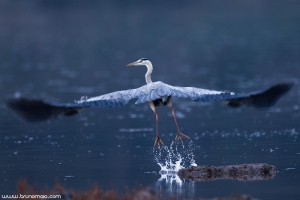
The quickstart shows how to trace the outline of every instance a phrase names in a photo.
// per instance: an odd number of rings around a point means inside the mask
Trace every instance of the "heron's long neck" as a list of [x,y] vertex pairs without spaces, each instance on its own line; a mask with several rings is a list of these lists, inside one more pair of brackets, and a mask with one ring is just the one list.
[[145,75],[146,82],[147,84],[152,83],[151,76],[153,69],[152,64],[149,60],[149,63],[146,64],[147,70],[146,74]]

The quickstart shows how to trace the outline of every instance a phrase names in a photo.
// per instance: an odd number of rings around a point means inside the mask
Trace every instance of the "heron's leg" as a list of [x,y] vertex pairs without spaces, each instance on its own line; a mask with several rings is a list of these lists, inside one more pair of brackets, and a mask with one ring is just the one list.
[[172,106],[171,100],[169,100],[168,104],[167,102],[168,107],[170,107],[171,112],[173,116],[176,127],[178,132],[174,140],[175,142],[177,139],[181,139],[180,140],[183,145],[183,143],[182,137],[185,137],[189,139],[189,137],[181,132],[178,125],[175,115],[174,108]]
[[164,145],[164,144],[160,138],[158,134],[158,115],[156,111],[154,103],[151,101],[149,103],[150,107],[153,111],[155,115],[156,123],[156,137],[154,143],[154,147],[155,147],[157,143],[158,148],[160,148],[160,144]]

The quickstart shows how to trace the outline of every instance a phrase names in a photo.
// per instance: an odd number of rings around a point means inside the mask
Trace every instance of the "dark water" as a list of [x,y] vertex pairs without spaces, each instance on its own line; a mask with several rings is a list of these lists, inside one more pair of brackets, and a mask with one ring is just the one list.
[[[216,1],[212,3],[197,1],[186,3],[179,1],[149,3],[114,1],[84,3],[80,1],[44,1],[0,1],[0,90],[2,95],[0,118],[0,194],[13,194],[16,190],[16,182],[21,178],[27,178],[30,184],[37,184],[42,188],[51,188],[56,179],[67,188],[86,190],[96,181],[103,189],[115,188],[121,192],[139,185],[150,186],[163,196],[176,195],[180,198],[227,196],[237,193],[249,194],[258,199],[300,199],[300,173],[300,143],[299,139],[300,99],[299,79],[300,71],[300,4],[296,1],[275,1],[269,2],[249,1],[245,2],[233,1],[225,3]],[[123,109],[89,109],[77,116],[36,124],[27,124],[5,108],[5,102],[9,97],[22,96],[58,102],[71,102],[85,95],[90,97],[118,90],[138,87],[144,84],[145,67],[124,67],[128,63],[142,57],[150,58],[154,66],[153,81],[159,80],[172,85],[191,86],[220,90],[229,90],[239,92],[261,89],[281,81],[295,81],[295,87],[271,109],[263,110],[245,108],[231,109],[219,103],[204,104],[192,102],[187,99],[174,99],[173,103],[181,131],[190,136],[194,145],[194,159],[198,165],[226,165],[261,162],[274,165],[279,172],[272,180],[242,182],[235,180],[219,180],[208,182],[196,182],[165,179],[159,174],[160,168],[154,160],[153,150],[155,119],[147,104],[135,105],[133,100]],[[159,108],[159,131],[165,144],[170,144],[176,133],[176,128],[168,108]]]

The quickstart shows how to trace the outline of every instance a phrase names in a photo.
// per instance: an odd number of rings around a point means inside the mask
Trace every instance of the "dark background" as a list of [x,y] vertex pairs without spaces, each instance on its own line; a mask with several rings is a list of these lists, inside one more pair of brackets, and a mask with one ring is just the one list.
[[[66,187],[83,190],[88,188],[95,181],[104,189],[115,188],[120,191],[140,185],[152,187],[163,196],[174,195],[191,198],[202,197],[228,196],[235,193],[245,193],[261,199],[300,199],[299,144],[299,109],[300,91],[299,87],[300,63],[300,3],[296,1],[118,1],[64,1],[54,0],[32,1],[2,1],[0,3],[0,90],[1,94],[0,131],[0,194],[11,194],[16,190],[15,183],[21,178],[27,178],[30,183],[37,184],[42,188],[52,187],[56,178]],[[124,67],[129,63],[143,57],[150,59],[154,67],[152,80],[179,86],[192,86],[210,89],[240,92],[261,89],[281,81],[294,81],[295,87],[272,108],[267,110],[258,110],[246,108],[231,109],[219,103],[204,104],[191,102],[187,99],[174,99],[173,103],[182,132],[190,136],[196,147],[194,153],[197,164],[224,165],[263,162],[275,165],[279,172],[274,179],[267,181],[242,182],[230,180],[221,180],[210,182],[188,182],[179,183],[158,181],[160,168],[154,161],[152,153],[155,123],[154,116],[147,104],[135,105],[133,100],[123,109],[89,109],[75,117],[35,124],[25,123],[4,107],[8,98],[22,96],[54,102],[72,102],[85,95],[89,97],[119,90],[139,87],[145,84],[146,67]],[[168,108],[162,108],[158,110],[160,117],[160,133],[164,142],[170,144],[177,131]]]

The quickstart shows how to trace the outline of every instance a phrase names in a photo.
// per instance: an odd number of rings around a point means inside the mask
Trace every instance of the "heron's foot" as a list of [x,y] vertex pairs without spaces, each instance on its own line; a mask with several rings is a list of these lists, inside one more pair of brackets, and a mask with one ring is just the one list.
[[183,146],[183,141],[182,137],[187,137],[185,138],[189,139],[191,138],[186,135],[180,132],[178,132],[173,142],[175,142],[179,139]]
[[162,141],[159,136],[156,136],[154,144],[154,148],[157,144],[158,148],[160,148],[160,145],[164,146],[164,143]]

